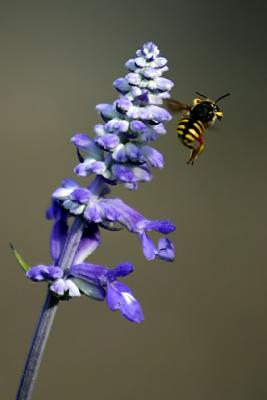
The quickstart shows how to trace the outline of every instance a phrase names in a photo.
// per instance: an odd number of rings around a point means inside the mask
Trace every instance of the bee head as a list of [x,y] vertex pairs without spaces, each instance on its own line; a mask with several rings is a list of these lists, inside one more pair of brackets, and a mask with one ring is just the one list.
[[205,122],[210,124],[214,123],[216,119],[220,120],[222,119],[224,114],[223,113],[219,108],[217,104],[219,101],[226,97],[230,95],[230,93],[228,93],[218,98],[215,102],[211,100],[205,95],[198,92],[196,92],[196,94],[202,97],[203,97],[203,99],[197,98],[193,99],[192,106],[192,110],[194,114]]

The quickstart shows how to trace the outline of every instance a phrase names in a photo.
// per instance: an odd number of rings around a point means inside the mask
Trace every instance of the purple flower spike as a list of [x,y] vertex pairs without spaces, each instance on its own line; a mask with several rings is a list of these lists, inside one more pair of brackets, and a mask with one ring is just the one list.
[[[96,250],[101,242],[101,228],[111,231],[126,229],[137,236],[141,244],[142,252],[147,260],[160,259],[169,262],[174,260],[175,252],[173,242],[166,237],[160,237],[157,244],[149,235],[149,231],[155,231],[162,235],[167,235],[175,230],[174,224],[168,220],[150,220],[118,198],[107,197],[112,186],[120,184],[131,190],[136,190],[140,182],[149,182],[152,178],[151,168],[163,168],[164,162],[163,155],[148,143],[155,141],[167,132],[165,125],[172,117],[163,106],[165,98],[169,97],[173,83],[162,75],[168,70],[167,59],[161,56],[158,47],[152,42],[146,42],[126,64],[128,70],[125,76],[114,80],[113,85],[120,95],[110,104],[103,103],[95,106],[102,121],[94,126],[95,137],[91,137],[83,133],[76,133],[71,140],[76,149],[78,161],[73,171],[80,177],[92,177],[89,186],[83,187],[72,179],[65,179],[52,195],[52,202],[46,214],[47,218],[54,220],[50,241],[51,265],[38,265],[28,269],[22,261],[21,264],[28,278],[34,281],[46,281],[51,292],[60,299],[64,300],[84,295],[96,300],[104,300],[112,311],[118,310],[127,319],[136,323],[142,322],[144,318],[141,307],[129,287],[120,281],[135,269],[130,262],[122,263],[113,268],[86,262],[86,258]],[[71,218],[75,223],[70,224]]]
[[[166,59],[160,56],[159,48],[152,42],[147,42],[136,53],[137,57],[128,61],[126,65],[130,72],[124,77],[116,79],[113,84],[121,96],[111,104],[100,104],[96,107],[104,123],[95,125],[96,138],[94,139],[80,133],[75,135],[71,140],[78,149],[88,153],[84,158],[78,153],[80,163],[75,167],[74,172],[80,176],[88,176],[92,174],[100,175],[107,179],[114,184],[122,184],[129,189],[136,190],[140,181],[147,182],[152,178],[150,167],[163,168],[163,157],[159,152],[151,147],[142,146],[147,142],[158,139],[160,135],[166,132],[164,124],[172,118],[169,112],[162,107],[163,99],[168,97],[173,84],[170,80],[161,76],[168,69]],[[146,163],[146,168],[135,168],[137,164]],[[136,143],[132,143],[132,139],[136,139]]]
[[121,282],[116,281],[109,284],[108,285],[106,300],[107,305],[112,311],[119,310],[123,316],[127,319],[132,322],[139,323],[143,322],[144,318],[143,312],[139,303],[134,297],[131,291],[125,284]]

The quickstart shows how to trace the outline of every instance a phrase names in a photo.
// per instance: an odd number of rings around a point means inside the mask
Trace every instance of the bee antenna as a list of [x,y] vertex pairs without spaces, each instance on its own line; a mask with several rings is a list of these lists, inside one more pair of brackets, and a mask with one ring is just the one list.
[[224,98],[229,96],[231,94],[229,93],[226,94],[218,98],[215,102],[216,103],[217,103]]
[[200,93],[201,92],[196,91],[195,93],[198,95],[202,96],[201,97],[207,98],[209,97],[205,95]]

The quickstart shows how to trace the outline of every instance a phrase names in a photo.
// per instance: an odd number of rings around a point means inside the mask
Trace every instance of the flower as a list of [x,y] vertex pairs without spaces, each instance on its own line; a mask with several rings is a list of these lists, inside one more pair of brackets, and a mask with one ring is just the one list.
[[[149,260],[151,260],[157,257],[167,261],[174,261],[174,247],[172,243],[169,239],[164,241],[162,237],[156,247],[146,232],[152,231],[156,231],[163,234],[168,234],[175,230],[175,226],[170,220],[149,220],[137,211],[129,206],[118,198],[105,198],[104,196],[94,197],[90,189],[82,188],[77,184],[72,183],[72,185],[66,188],[66,181],[62,181],[62,186],[55,190],[52,196],[53,201],[57,200],[61,202],[62,206],[68,210],[70,214],[78,215],[82,215],[87,222],[91,224],[97,224],[110,230],[114,230],[114,225],[117,223],[124,227],[129,231],[138,235],[141,243],[144,256]],[[87,203],[84,201],[86,199]]]
[[[76,133],[71,140],[76,147],[79,163],[73,170],[80,177],[94,176],[89,186],[84,187],[72,179],[64,179],[59,187],[53,192],[51,204],[46,214],[47,218],[53,220],[50,242],[51,265],[39,265],[24,269],[28,278],[34,281],[47,281],[51,292],[62,300],[85,295],[96,300],[105,300],[111,310],[119,310],[126,319],[138,323],[143,321],[143,313],[140,305],[129,288],[119,279],[133,272],[133,264],[126,262],[118,265],[112,269],[102,265],[91,264],[84,261],[99,247],[101,240],[101,228],[114,231],[124,228],[138,237],[145,258],[150,261],[156,258],[169,262],[174,260],[175,254],[174,245],[167,235],[175,230],[175,225],[167,219],[150,220],[119,198],[108,197],[112,186],[120,184],[131,190],[137,190],[139,182],[149,182],[152,178],[151,168],[163,168],[164,162],[163,155],[149,143],[155,141],[166,132],[165,123],[171,119],[171,115],[162,107],[163,99],[168,97],[173,83],[161,75],[168,70],[166,58],[162,57],[156,45],[147,41],[136,53],[136,57],[125,62],[129,72],[125,76],[115,80],[112,84],[120,96],[111,104],[98,104],[96,108],[103,122],[94,126],[95,137],[90,137],[83,133]],[[156,244],[149,235],[152,230],[162,235]],[[74,221],[70,227],[71,217]]]
[[[93,139],[82,133],[75,134],[71,140],[78,150],[80,163],[75,167],[74,172],[81,176],[88,176],[92,174],[100,175],[113,183],[121,183],[126,187],[133,190],[137,189],[138,183],[150,181],[152,177],[149,167],[162,168],[164,162],[162,154],[157,150],[147,144],[148,141],[153,141],[166,132],[164,124],[170,120],[171,116],[168,111],[161,107],[162,100],[168,97],[173,84],[170,80],[162,77],[163,73],[168,70],[166,58],[161,57],[157,46],[151,42],[147,42],[136,53],[136,57],[127,61],[126,66],[130,72],[124,78],[120,78],[114,81],[113,85],[121,96],[111,104],[99,104],[96,108],[105,123],[95,125],[96,137]],[[79,152],[83,152],[84,156]]]
[[126,262],[116,266],[115,268],[111,269],[101,265],[90,264],[84,263],[73,265],[67,270],[64,271],[59,267],[51,265],[50,266],[40,265],[32,267],[28,270],[26,274],[28,278],[34,281],[48,281],[50,285],[50,289],[55,295],[64,299],[81,296],[82,293],[97,300],[105,300],[111,311],[119,310],[124,317],[129,320],[136,323],[142,322],[144,318],[142,310],[140,305],[133,295],[131,289],[123,283],[117,280],[119,278],[125,276],[132,272],[133,268],[132,264]]

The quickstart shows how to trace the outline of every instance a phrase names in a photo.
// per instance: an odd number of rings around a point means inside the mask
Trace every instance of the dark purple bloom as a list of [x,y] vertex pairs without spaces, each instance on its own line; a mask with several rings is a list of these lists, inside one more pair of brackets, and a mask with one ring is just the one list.
[[138,323],[142,322],[144,318],[142,310],[140,305],[133,295],[131,290],[124,284],[116,279],[127,275],[133,271],[133,265],[127,262],[119,265],[113,269],[109,269],[105,266],[85,263],[77,264],[70,267],[70,269],[64,272],[62,269],[56,266],[49,266],[41,265],[30,268],[26,274],[28,278],[34,281],[48,281],[50,284],[50,290],[56,295],[60,297],[79,297],[82,293],[98,300],[103,300],[105,297],[108,306],[112,311],[119,310],[124,317],[133,322]]

